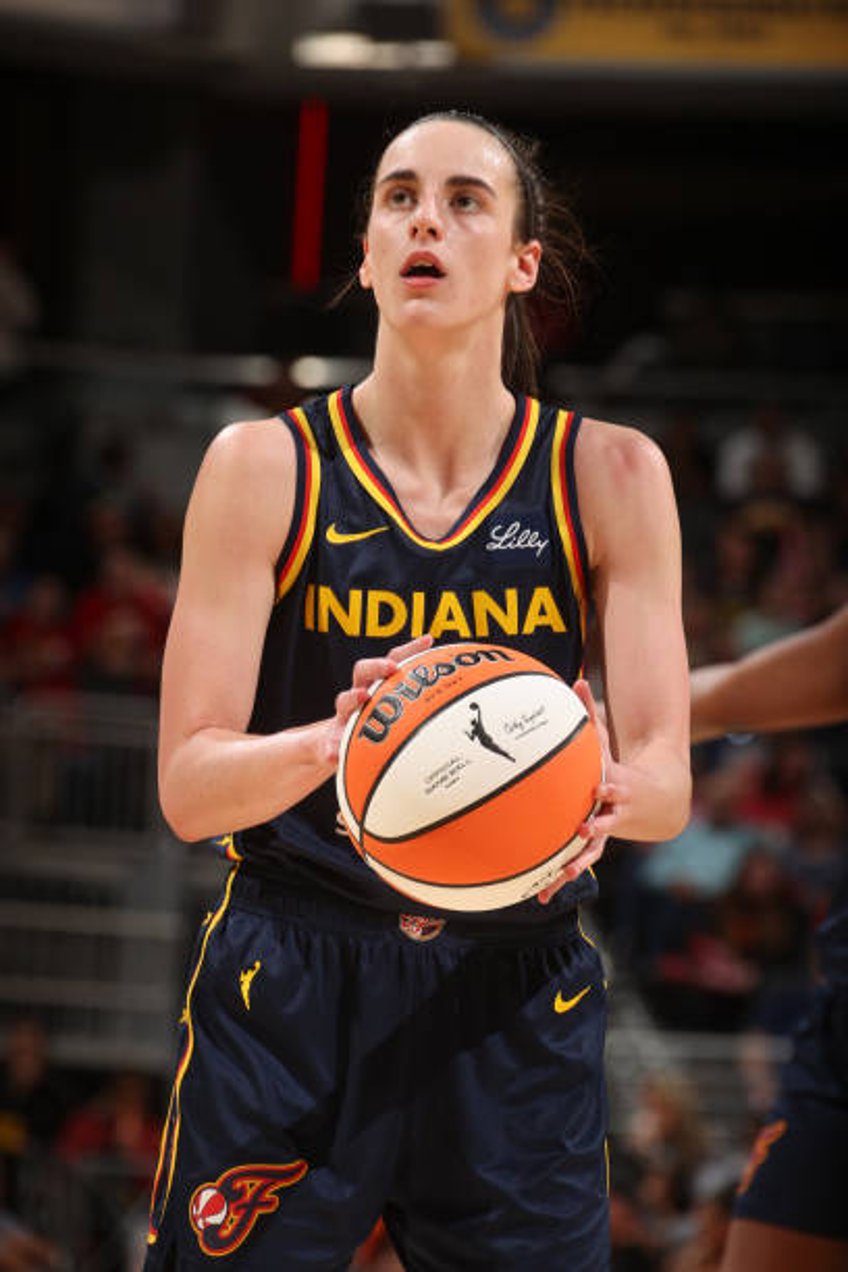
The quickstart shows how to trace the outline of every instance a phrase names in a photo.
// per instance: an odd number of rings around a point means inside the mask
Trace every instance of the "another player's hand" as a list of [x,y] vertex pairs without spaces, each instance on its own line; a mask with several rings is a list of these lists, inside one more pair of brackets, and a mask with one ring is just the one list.
[[589,685],[585,680],[578,680],[572,688],[583,703],[600,739],[603,755],[604,779],[595,789],[596,810],[578,828],[578,834],[587,841],[580,853],[569,861],[553,884],[549,885],[538,894],[539,903],[546,904],[567,883],[572,881],[602,856],[608,838],[616,833],[616,827],[629,797],[626,769],[614,761],[611,755],[608,733],[605,722],[600,716]]
[[351,681],[351,687],[338,693],[335,702],[336,715],[328,723],[323,758],[333,764],[337,764],[341,739],[349,719],[368,698],[369,692],[374,683],[392,674],[402,660],[429,649],[433,643],[433,637],[427,633],[413,640],[393,648],[385,657],[360,659],[354,665]]

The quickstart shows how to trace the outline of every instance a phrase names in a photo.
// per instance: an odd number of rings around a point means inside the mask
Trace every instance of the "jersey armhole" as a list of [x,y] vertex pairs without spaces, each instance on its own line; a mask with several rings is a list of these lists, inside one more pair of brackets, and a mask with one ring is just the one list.
[[320,456],[316,440],[305,411],[300,407],[279,415],[280,420],[290,431],[294,440],[296,456],[296,484],[294,505],[290,527],[277,562],[275,602],[279,603],[295,583],[309,552],[314,535],[321,475]]
[[551,484],[556,523],[572,586],[579,610],[582,641],[585,645],[591,612],[591,598],[588,585],[589,573],[588,555],[579,512],[574,461],[575,445],[583,417],[571,410],[558,410],[551,453]]

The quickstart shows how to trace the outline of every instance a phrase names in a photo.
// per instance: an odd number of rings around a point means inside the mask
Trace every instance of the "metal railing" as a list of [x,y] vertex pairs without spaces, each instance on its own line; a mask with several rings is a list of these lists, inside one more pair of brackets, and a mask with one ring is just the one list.
[[[0,713],[0,1036],[15,1017],[34,1008],[45,1019],[58,1063],[102,1069],[135,1068],[167,1077],[172,1061],[173,1032],[195,920],[217,888],[224,868],[205,845],[194,851],[174,840],[159,814],[155,783],[155,707],[149,700],[91,697],[62,708],[15,703]],[[621,1130],[647,1076],[658,1071],[684,1073],[697,1089],[718,1141],[731,1142],[742,1132],[748,1113],[740,1036],[673,1032],[656,1027],[625,970],[607,966],[614,988],[607,1055],[613,1127]],[[763,1041],[765,1061],[777,1064],[786,1052],[782,1041]]]
[[56,1059],[63,1064],[165,1071],[170,1061],[172,1033],[188,934],[184,911],[184,851],[167,833],[158,811],[155,783],[155,717],[153,704],[146,700],[81,697],[61,706],[15,702],[0,714],[0,1028],[24,1012],[36,1010],[50,1032]]

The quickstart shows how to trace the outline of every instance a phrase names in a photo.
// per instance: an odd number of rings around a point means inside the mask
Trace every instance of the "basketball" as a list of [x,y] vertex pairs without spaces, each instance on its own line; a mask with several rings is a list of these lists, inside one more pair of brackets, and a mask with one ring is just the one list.
[[349,721],[342,738],[336,783],[341,817],[358,852],[382,879],[408,898],[447,910],[484,911],[518,903],[541,891],[585,844],[577,829],[594,808],[594,791],[603,775],[599,736],[579,698],[564,681],[541,662],[513,649],[478,642],[438,646],[404,661],[393,675],[373,685],[368,699]]

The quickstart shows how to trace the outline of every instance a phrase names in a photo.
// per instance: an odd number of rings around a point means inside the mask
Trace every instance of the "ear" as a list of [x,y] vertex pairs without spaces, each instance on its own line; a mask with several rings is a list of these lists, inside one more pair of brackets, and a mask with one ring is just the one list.
[[363,258],[358,271],[359,282],[363,289],[369,290],[373,287],[370,266],[369,248],[367,236],[363,236],[362,243]]
[[523,293],[532,290],[537,281],[542,253],[542,245],[538,240],[534,239],[519,245],[515,250],[515,258],[509,279],[509,291],[515,293]]

